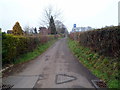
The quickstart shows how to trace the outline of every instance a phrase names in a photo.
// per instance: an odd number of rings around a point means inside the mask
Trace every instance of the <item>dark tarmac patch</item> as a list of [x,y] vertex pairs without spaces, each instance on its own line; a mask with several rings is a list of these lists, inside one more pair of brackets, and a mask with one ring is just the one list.
[[2,88],[1,90],[9,90],[15,85],[6,84],[4,84],[3,83]]
[[45,61],[48,61],[50,59],[46,58]]
[[95,88],[107,88],[107,86],[105,82],[101,80],[91,80],[91,81],[93,84]]
[[50,60],[48,58],[51,56],[47,55],[46,56],[45,62],[46,61]]

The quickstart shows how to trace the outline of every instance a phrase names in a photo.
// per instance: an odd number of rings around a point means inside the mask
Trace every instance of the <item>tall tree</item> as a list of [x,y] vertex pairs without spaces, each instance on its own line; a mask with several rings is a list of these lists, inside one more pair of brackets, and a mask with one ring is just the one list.
[[30,34],[30,28],[27,24],[24,28],[25,34],[28,35]]
[[40,23],[42,26],[43,27],[49,27],[49,25],[51,17],[52,16],[54,20],[59,19],[57,18],[62,18],[61,15],[61,10],[60,9],[56,10],[58,9],[54,10],[54,8],[50,5],[46,7],[43,11],[43,16],[40,21]]
[[20,22],[16,22],[14,26],[13,25],[13,29],[12,33],[15,35],[23,35],[23,31],[19,23]]
[[37,34],[37,28],[35,26],[34,31],[34,33]]
[[60,34],[65,34],[67,29],[66,28],[66,27],[61,21],[57,20],[56,19],[55,24],[57,33],[59,34],[62,33]]
[[53,16],[51,16],[49,26],[50,26],[51,34],[56,34],[56,29],[54,21]]

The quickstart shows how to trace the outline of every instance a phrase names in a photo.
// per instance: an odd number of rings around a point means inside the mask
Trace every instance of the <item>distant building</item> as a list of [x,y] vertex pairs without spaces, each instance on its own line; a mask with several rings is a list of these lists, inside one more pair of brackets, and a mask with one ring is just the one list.
[[7,34],[12,34],[12,30],[7,30]]
[[86,27],[81,27],[81,31],[86,31]]
[[89,26],[87,27],[77,27],[73,28],[75,27],[72,28],[72,32],[81,32],[91,30],[93,30],[93,28]]
[[45,27],[39,27],[39,33],[42,35],[47,35],[51,33],[50,30]]
[[87,30],[93,30],[93,28],[89,26],[88,25]]

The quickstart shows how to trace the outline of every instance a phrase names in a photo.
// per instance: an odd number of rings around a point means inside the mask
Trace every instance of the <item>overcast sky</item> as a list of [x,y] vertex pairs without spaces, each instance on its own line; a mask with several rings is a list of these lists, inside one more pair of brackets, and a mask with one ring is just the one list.
[[105,26],[116,25],[114,26],[118,25],[118,1],[120,1],[120,0],[0,0],[0,29],[1,27],[3,31],[11,30],[14,25],[16,21],[19,21],[22,28],[23,28],[27,25],[29,25],[31,27],[36,27],[38,28],[40,24],[40,18],[42,17],[43,13],[43,9],[50,5],[53,6],[54,10],[60,9],[62,13],[61,12],[61,17],[63,18],[57,18],[61,20],[62,20],[64,24],[65,24],[69,31],[71,31],[74,23],[75,25],[76,23],[77,27],[86,26],[90,26],[94,28],[100,28]]

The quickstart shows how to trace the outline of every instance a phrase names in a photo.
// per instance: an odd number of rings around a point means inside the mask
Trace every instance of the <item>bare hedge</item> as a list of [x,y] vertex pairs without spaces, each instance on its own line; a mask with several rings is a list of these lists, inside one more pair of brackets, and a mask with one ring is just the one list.
[[71,39],[75,39],[83,46],[91,48],[91,50],[92,50],[99,53],[100,54],[107,56],[114,57],[120,57],[120,26],[112,26],[114,27],[109,27],[105,28],[97,29],[90,31],[75,33],[71,33],[70,36]]

